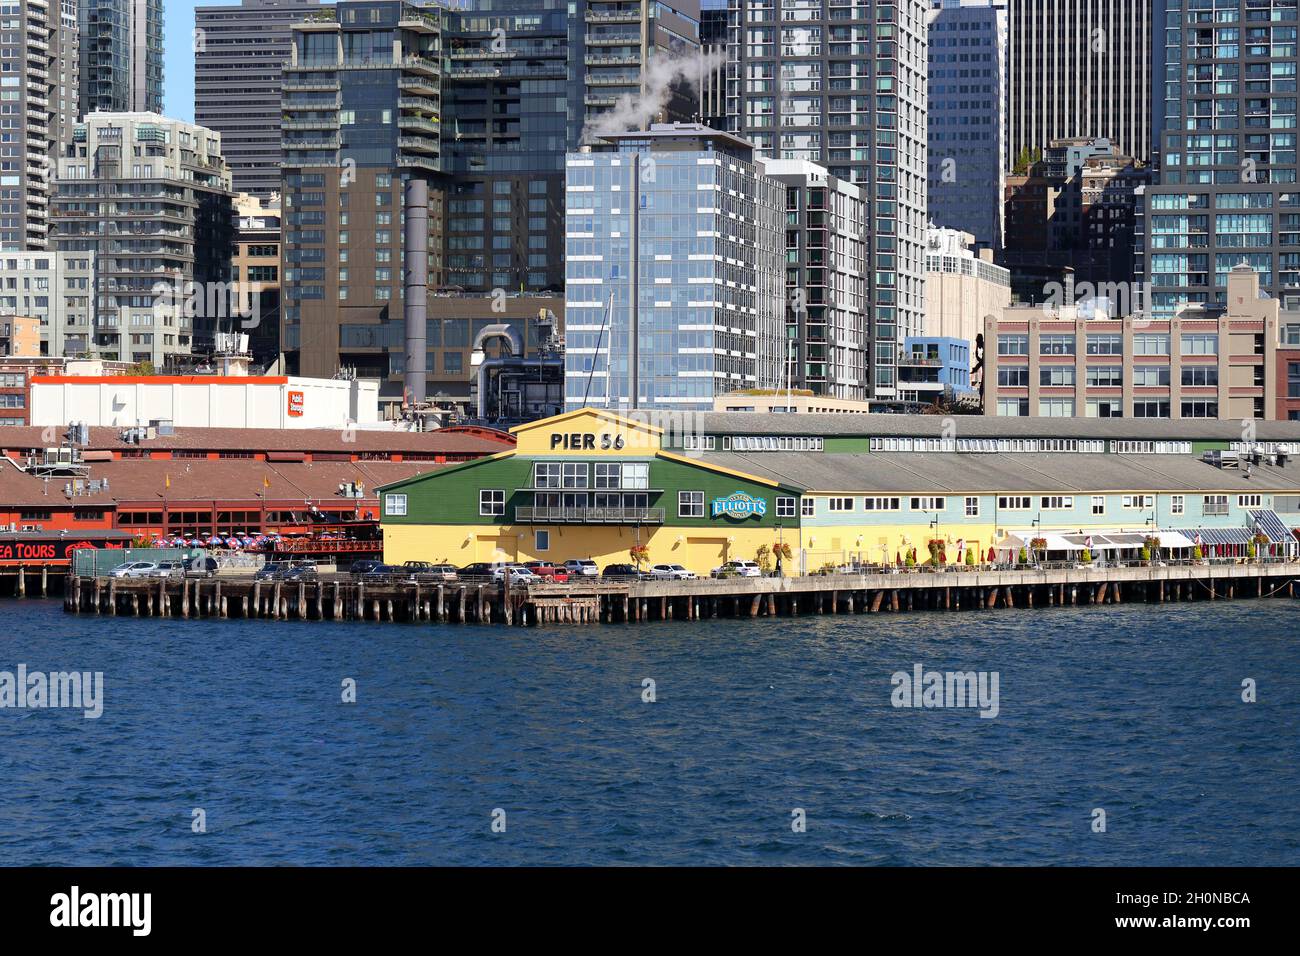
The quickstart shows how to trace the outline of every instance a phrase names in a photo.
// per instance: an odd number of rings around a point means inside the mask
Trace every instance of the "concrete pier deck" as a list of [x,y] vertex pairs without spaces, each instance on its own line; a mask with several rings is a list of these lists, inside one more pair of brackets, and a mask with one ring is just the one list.
[[609,623],[811,614],[893,613],[920,610],[981,610],[1128,603],[1149,603],[1295,597],[1300,583],[1300,561],[1267,560],[1260,562],[957,570],[901,569],[815,576],[609,582],[600,578],[505,588],[501,583],[478,579],[435,584],[400,581],[369,583],[338,574],[301,582],[254,581],[246,576],[195,580],[163,579],[68,578],[64,602],[65,612],[192,618],[237,618],[282,620],[393,621],[524,625]]

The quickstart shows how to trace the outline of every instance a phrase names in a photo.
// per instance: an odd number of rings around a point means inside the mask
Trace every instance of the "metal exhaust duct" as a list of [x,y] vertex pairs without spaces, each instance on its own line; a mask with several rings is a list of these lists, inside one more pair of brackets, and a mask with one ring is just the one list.
[[406,357],[405,384],[405,402],[410,405],[425,403],[427,387],[427,357],[428,233],[429,184],[422,179],[412,177],[406,181],[404,192],[405,228],[404,232],[405,288],[404,312]]

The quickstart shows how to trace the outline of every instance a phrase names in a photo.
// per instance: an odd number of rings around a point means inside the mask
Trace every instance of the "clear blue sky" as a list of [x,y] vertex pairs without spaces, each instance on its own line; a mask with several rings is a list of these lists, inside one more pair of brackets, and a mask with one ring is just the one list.
[[164,0],[164,50],[165,54],[164,75],[164,113],[170,117],[190,121],[194,119],[193,89],[194,81],[193,33],[194,27],[194,9],[196,5],[211,6],[237,4],[238,0],[186,0]]

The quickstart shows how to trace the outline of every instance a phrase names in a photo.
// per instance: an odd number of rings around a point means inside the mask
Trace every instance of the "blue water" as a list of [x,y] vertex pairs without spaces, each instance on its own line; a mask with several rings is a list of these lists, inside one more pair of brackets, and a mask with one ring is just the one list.
[[[1275,600],[1155,608],[1130,606],[535,629],[464,626],[182,621],[63,615],[59,602],[0,602],[0,670],[100,670],[105,674],[105,710],[98,721],[67,710],[0,710],[0,864],[1172,864],[1295,864],[1300,848],[1300,777],[1296,757],[1300,712],[1300,637],[1294,602]],[[906,710],[890,706],[890,674],[919,662],[929,669],[998,671],[1001,714],[982,720],[974,710]],[[1258,703],[1241,702],[1241,681],[1250,676],[1258,685]],[[358,703],[341,703],[341,680],[356,679]],[[1107,811],[1107,833],[1091,832],[1093,808]],[[791,832],[792,809],[806,811],[807,832]],[[192,809],[205,810],[207,833],[192,833]],[[641,701],[646,677],[656,681],[656,702]],[[505,810],[505,833],[490,830],[496,808]]]

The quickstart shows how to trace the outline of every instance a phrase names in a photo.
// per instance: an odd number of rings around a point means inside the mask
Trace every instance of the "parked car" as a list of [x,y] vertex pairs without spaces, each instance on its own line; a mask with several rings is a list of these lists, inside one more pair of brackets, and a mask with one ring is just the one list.
[[711,576],[715,578],[736,577],[762,577],[762,569],[756,562],[744,560],[733,560],[725,562],[722,566],[712,569]]
[[556,583],[567,583],[570,579],[570,572],[562,566],[553,565],[547,562],[531,561],[523,565],[543,580]]
[[643,580],[648,577],[647,573],[640,570],[632,564],[614,564],[606,566],[602,573],[604,578],[632,580]]
[[354,570],[353,574],[354,580],[369,581],[384,581],[394,577],[400,576],[405,572],[402,567],[377,562],[359,575]]
[[147,561],[132,561],[118,566],[110,571],[108,576],[116,578],[149,578],[158,567],[156,563]]
[[315,581],[319,579],[319,572],[314,564],[294,564],[285,568],[275,579],[286,582]]
[[598,576],[600,572],[596,562],[589,559],[571,559],[564,562],[564,566],[572,576],[582,575],[587,576]]
[[696,575],[679,564],[656,564],[651,566],[650,573],[651,578],[665,580],[690,580],[695,579]]
[[376,568],[383,566],[383,561],[376,559],[360,559],[352,563],[349,569],[350,573],[354,580],[358,579],[371,572]]
[[254,581],[274,580],[290,566],[288,562],[268,562],[256,571],[254,575]]
[[168,578],[182,576],[184,569],[183,562],[178,560],[166,560],[157,563],[155,567],[148,575],[149,577],[162,578]]
[[219,566],[217,561],[211,557],[202,556],[188,560],[184,568],[184,576],[188,578],[211,578],[215,576]]
[[510,573],[510,581],[512,585],[517,584],[523,585],[540,583],[543,579],[523,564],[515,563],[500,563],[493,566],[491,576],[494,581],[503,581],[507,568]]
[[464,577],[490,577],[494,569],[497,565],[487,562],[475,562],[461,568],[459,572],[459,576]]
[[428,562],[405,562],[401,570],[410,574],[410,580],[430,583],[455,582],[458,578],[458,570],[455,566],[448,564],[436,564]]

